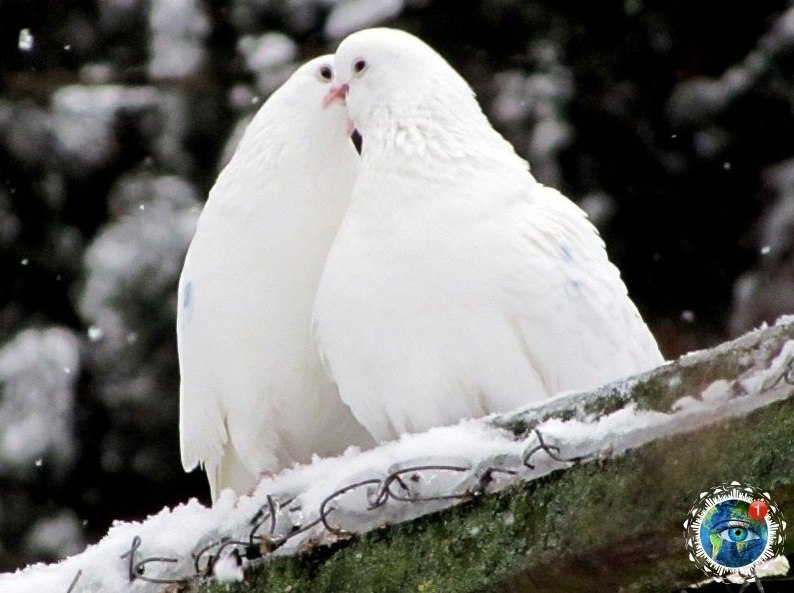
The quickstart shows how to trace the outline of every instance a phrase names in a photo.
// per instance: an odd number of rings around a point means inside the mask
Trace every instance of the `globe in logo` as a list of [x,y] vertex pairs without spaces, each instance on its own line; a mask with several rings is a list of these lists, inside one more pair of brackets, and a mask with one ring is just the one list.
[[768,544],[768,526],[765,520],[766,512],[764,517],[753,518],[750,513],[750,505],[760,506],[765,511],[765,503],[759,500],[752,503],[739,499],[728,499],[711,506],[702,518],[699,532],[700,544],[706,554],[717,563],[728,568],[741,568],[754,562],[761,557]]
[[731,482],[713,488],[701,494],[684,523],[686,543],[692,561],[708,575],[720,581],[730,574],[739,574],[749,581],[754,579],[757,565],[783,552],[785,523],[779,510],[767,493],[753,487],[736,482]]

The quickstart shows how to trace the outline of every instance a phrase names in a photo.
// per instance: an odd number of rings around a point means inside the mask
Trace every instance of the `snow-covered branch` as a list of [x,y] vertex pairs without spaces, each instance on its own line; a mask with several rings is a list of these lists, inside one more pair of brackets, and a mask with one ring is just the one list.
[[[681,524],[688,508],[702,490],[724,481],[741,480],[770,489],[783,509],[794,508],[794,460],[790,454],[794,441],[794,323],[789,320],[709,350],[693,353],[644,375],[607,385],[591,393],[563,395],[547,403],[489,420],[492,425],[510,430],[524,444],[522,477],[498,492],[412,522],[377,531],[335,548],[269,562],[249,572],[244,584],[231,587],[231,591],[332,591],[347,590],[400,591],[616,591],[672,591],[702,578],[684,551]],[[517,468],[522,463],[505,451],[478,463]],[[540,434],[551,455],[538,447]]]
[[[478,591],[583,590],[672,591],[700,578],[684,551],[681,523],[700,491],[727,480],[746,481],[770,491],[785,514],[794,495],[794,425],[794,321],[790,319],[715,348],[690,355],[648,373],[583,394],[567,394],[508,415],[472,421],[411,436],[366,452],[350,450],[344,456],[290,469],[262,483],[254,497],[237,500],[228,493],[210,510],[193,501],[138,523],[116,524],[99,544],[57,565],[30,567],[14,575],[0,576],[1,591],[66,590],[80,572],[72,591],[160,591],[165,581],[180,587],[202,583],[206,591]],[[217,583],[202,578],[212,572],[228,581],[246,577],[242,583]]]

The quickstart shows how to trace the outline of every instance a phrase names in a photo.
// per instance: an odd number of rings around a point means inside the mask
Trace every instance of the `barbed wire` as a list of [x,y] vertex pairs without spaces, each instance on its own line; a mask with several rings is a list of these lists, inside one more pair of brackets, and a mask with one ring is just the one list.
[[[244,562],[263,559],[299,536],[319,526],[331,541],[349,537],[355,533],[333,522],[332,518],[339,508],[334,505],[343,495],[364,489],[368,503],[365,508],[368,513],[375,513],[390,501],[411,504],[473,499],[483,495],[499,474],[514,477],[524,470],[534,470],[538,466],[533,460],[541,452],[552,462],[572,465],[598,456],[598,452],[585,456],[563,457],[559,446],[549,443],[537,428],[531,427],[515,439],[522,440],[534,436],[536,440],[526,448],[512,467],[489,463],[481,465],[423,464],[395,468],[385,476],[364,479],[339,487],[323,499],[318,507],[316,517],[297,525],[290,517],[290,513],[301,508],[292,506],[296,501],[295,495],[279,500],[270,494],[250,519],[244,537],[223,536],[204,544],[191,553],[193,570],[187,574],[168,576],[168,566],[180,564],[183,559],[164,556],[139,557],[143,542],[140,536],[134,536],[129,549],[122,554],[119,559],[126,560],[129,581],[144,581],[149,583],[170,585],[180,592],[198,581],[215,575],[215,567],[220,560],[230,558],[239,568]],[[472,478],[465,487],[445,493],[422,493],[419,487],[425,474],[453,473]],[[773,389],[782,381],[794,386],[794,358],[788,362],[786,369],[765,391]],[[82,573],[79,569],[66,592],[73,593]],[[284,533],[279,533],[279,522],[287,522],[290,528]],[[159,569],[153,576],[146,572],[155,567]]]
[[82,569],[78,570],[69,587],[66,593],[72,593],[76,585],[82,574]]
[[[355,533],[333,522],[333,516],[337,510],[335,503],[343,496],[352,492],[364,490],[368,503],[365,508],[367,512],[374,513],[392,501],[411,504],[473,499],[483,495],[498,475],[515,476],[523,469],[535,470],[536,466],[531,460],[542,451],[553,462],[574,464],[586,458],[580,456],[568,459],[561,456],[559,446],[549,443],[536,428],[526,433],[538,439],[519,456],[519,465],[512,467],[501,466],[493,463],[477,466],[442,464],[410,465],[394,469],[385,476],[363,479],[337,488],[321,501],[315,517],[301,524],[294,524],[288,516],[296,499],[294,496],[281,501],[269,494],[248,522],[249,526],[243,538],[224,536],[204,544],[192,553],[192,573],[169,576],[168,565],[180,564],[181,558],[161,556],[141,557],[142,537],[134,536],[129,549],[119,557],[126,561],[129,581],[139,580],[151,583],[186,587],[194,582],[215,575],[215,565],[222,559],[231,558],[238,567],[245,561],[259,560],[271,554],[295,538],[319,526],[325,534],[335,540],[350,537]],[[418,486],[426,475],[441,473],[457,474],[472,477],[471,483],[458,490],[445,493],[423,493]],[[291,526],[286,533],[278,534],[280,519],[286,520]],[[66,593],[72,593],[80,576],[79,572]],[[153,575],[148,571],[155,567],[160,568]]]

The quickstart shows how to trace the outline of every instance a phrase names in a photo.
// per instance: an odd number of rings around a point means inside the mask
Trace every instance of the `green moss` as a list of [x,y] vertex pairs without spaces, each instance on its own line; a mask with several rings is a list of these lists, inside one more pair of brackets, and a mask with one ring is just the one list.
[[593,398],[585,402],[583,409],[586,416],[598,416],[607,415],[615,412],[625,407],[630,398],[615,387],[605,389],[597,398]]
[[371,592],[512,592],[556,590],[572,593],[600,591],[667,592],[701,578],[684,552],[682,523],[692,502],[702,490],[724,481],[739,480],[770,490],[785,514],[794,517],[794,403],[791,399],[765,407],[743,418],[724,421],[698,432],[654,442],[611,461],[579,465],[529,483],[523,483],[436,514],[376,531],[335,546],[299,556],[272,559],[248,571],[246,581],[232,586],[208,584],[206,592],[314,593]]

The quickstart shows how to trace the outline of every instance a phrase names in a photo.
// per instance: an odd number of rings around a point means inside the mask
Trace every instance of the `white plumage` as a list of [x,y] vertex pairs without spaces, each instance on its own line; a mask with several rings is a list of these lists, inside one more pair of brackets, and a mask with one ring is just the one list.
[[343,398],[358,419],[378,441],[514,407],[566,390],[591,388],[614,379],[654,367],[663,361],[654,339],[628,295],[617,269],[608,261],[602,240],[579,208],[556,191],[538,183],[510,145],[490,126],[467,83],[431,48],[406,32],[373,28],[350,35],[335,54],[335,86],[329,98],[347,93],[348,112],[364,138],[361,166],[349,208],[328,256],[314,309],[318,345]]
[[341,453],[349,444],[368,446],[373,442],[339,398],[336,388],[325,376],[310,334],[312,305],[325,257],[347,206],[358,166],[358,156],[349,138],[347,115],[341,106],[320,107],[332,75],[331,56],[323,56],[304,64],[261,108],[248,127],[232,159],[218,177],[202,213],[180,279],[177,327],[181,380],[180,403],[180,441],[183,466],[187,472],[202,463],[208,475],[213,501],[222,488],[232,487],[239,495],[255,485],[260,471],[275,471],[296,462],[309,462],[313,454],[328,455]]

